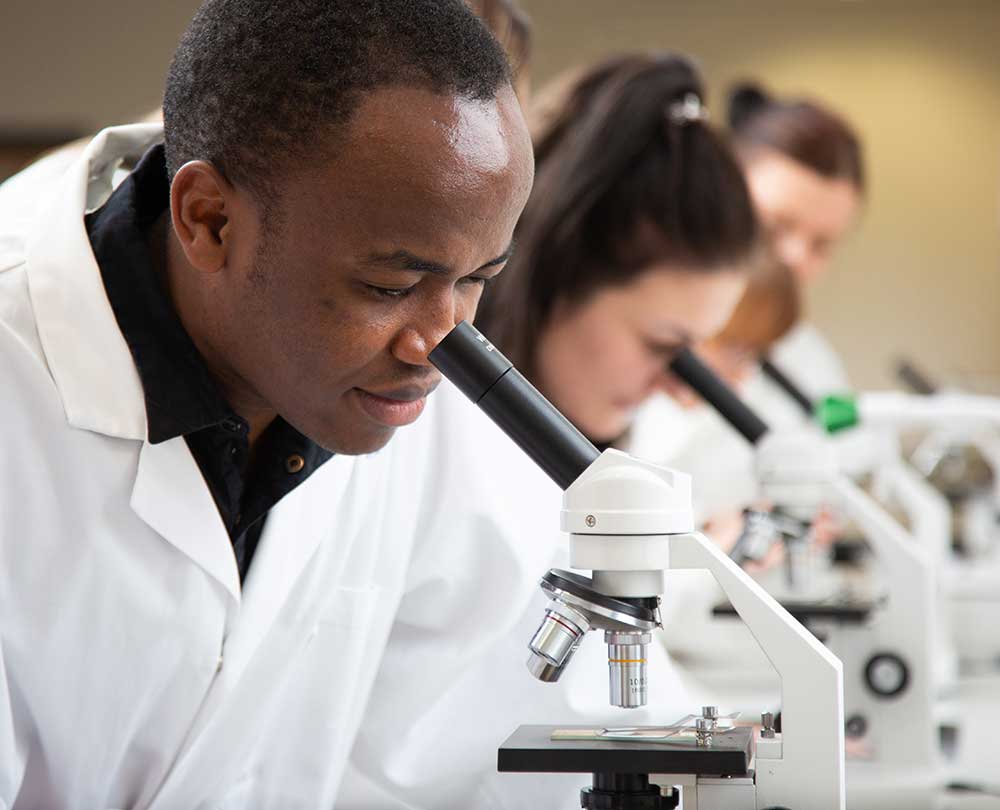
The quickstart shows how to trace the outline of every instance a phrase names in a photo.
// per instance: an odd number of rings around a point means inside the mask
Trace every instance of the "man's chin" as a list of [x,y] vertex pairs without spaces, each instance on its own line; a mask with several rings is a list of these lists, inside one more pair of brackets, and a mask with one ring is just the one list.
[[338,431],[335,435],[331,435],[317,442],[330,451],[342,455],[364,455],[376,452],[385,447],[396,432],[396,428],[386,426],[378,427],[367,426],[363,429],[359,429],[348,434]]

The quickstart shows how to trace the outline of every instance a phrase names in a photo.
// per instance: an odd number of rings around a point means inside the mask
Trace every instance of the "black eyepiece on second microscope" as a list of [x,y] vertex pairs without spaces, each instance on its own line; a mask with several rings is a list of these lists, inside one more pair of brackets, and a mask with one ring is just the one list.
[[914,394],[930,396],[938,393],[938,387],[924,372],[909,360],[902,358],[897,362],[896,371],[898,377]]
[[786,393],[811,420],[816,414],[816,405],[808,395],[795,383],[769,358],[765,357],[760,364],[762,373]]
[[701,361],[691,349],[685,348],[680,351],[669,364],[670,370],[705,400],[742,435],[752,444],[756,444],[768,430],[767,424],[735,394],[732,389]]
[[472,325],[464,321],[456,326],[429,355],[430,361],[471,400],[475,403],[537,464],[564,490],[600,455],[598,449],[515,369],[512,364]]

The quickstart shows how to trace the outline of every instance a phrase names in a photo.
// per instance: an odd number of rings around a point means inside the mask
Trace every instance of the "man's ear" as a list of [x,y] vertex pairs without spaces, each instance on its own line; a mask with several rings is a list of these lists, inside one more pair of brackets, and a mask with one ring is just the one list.
[[171,184],[170,200],[173,229],[188,262],[202,272],[213,273],[225,267],[229,248],[227,241],[234,189],[216,168],[208,162],[199,160],[186,163],[176,173]]

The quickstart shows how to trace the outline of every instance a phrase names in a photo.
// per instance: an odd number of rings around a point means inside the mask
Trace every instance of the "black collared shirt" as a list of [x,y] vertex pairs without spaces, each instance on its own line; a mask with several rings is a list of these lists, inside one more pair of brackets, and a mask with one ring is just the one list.
[[151,149],[101,208],[86,216],[85,224],[111,307],[134,359],[144,392],[149,440],[153,445],[183,435],[212,494],[233,545],[241,583],[245,578],[270,508],[332,456],[278,416],[258,440],[253,467],[248,467],[249,424],[229,406],[177,315],[151,260],[149,231],[168,205],[170,193],[162,144]]

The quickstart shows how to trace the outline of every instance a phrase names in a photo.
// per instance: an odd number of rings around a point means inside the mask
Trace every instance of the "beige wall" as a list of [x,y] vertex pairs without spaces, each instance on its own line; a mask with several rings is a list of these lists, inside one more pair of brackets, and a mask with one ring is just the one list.
[[198,0],[36,0],[0,0],[0,29],[3,33],[3,46],[0,58],[0,139],[70,131],[86,132],[101,126],[133,120],[161,103],[166,68],[181,32],[199,4]]
[[[781,91],[807,91],[836,105],[857,123],[866,140],[872,180],[870,202],[862,225],[843,252],[835,270],[811,298],[812,315],[843,352],[859,385],[884,384],[890,359],[900,351],[914,355],[936,374],[1000,376],[1000,0],[521,0],[536,23],[535,70],[539,79],[610,52],[639,48],[673,48],[697,55],[712,86],[717,109],[722,106],[718,90],[735,77],[757,76]],[[169,55],[197,1],[130,2],[126,0],[0,0],[0,29],[6,33],[0,72],[0,141],[26,133],[82,131],[133,118],[158,102]]]
[[722,118],[722,88],[735,78],[756,76],[780,92],[806,92],[834,104],[858,125],[866,141],[872,190],[864,220],[842,252],[834,270],[810,297],[811,315],[844,354],[857,385],[873,386],[892,382],[888,370],[893,356],[908,353],[938,375],[1000,378],[1000,2],[890,0],[522,0],[537,25],[535,72],[540,81],[567,67],[627,49],[668,48],[696,55],[709,81],[718,118]]

